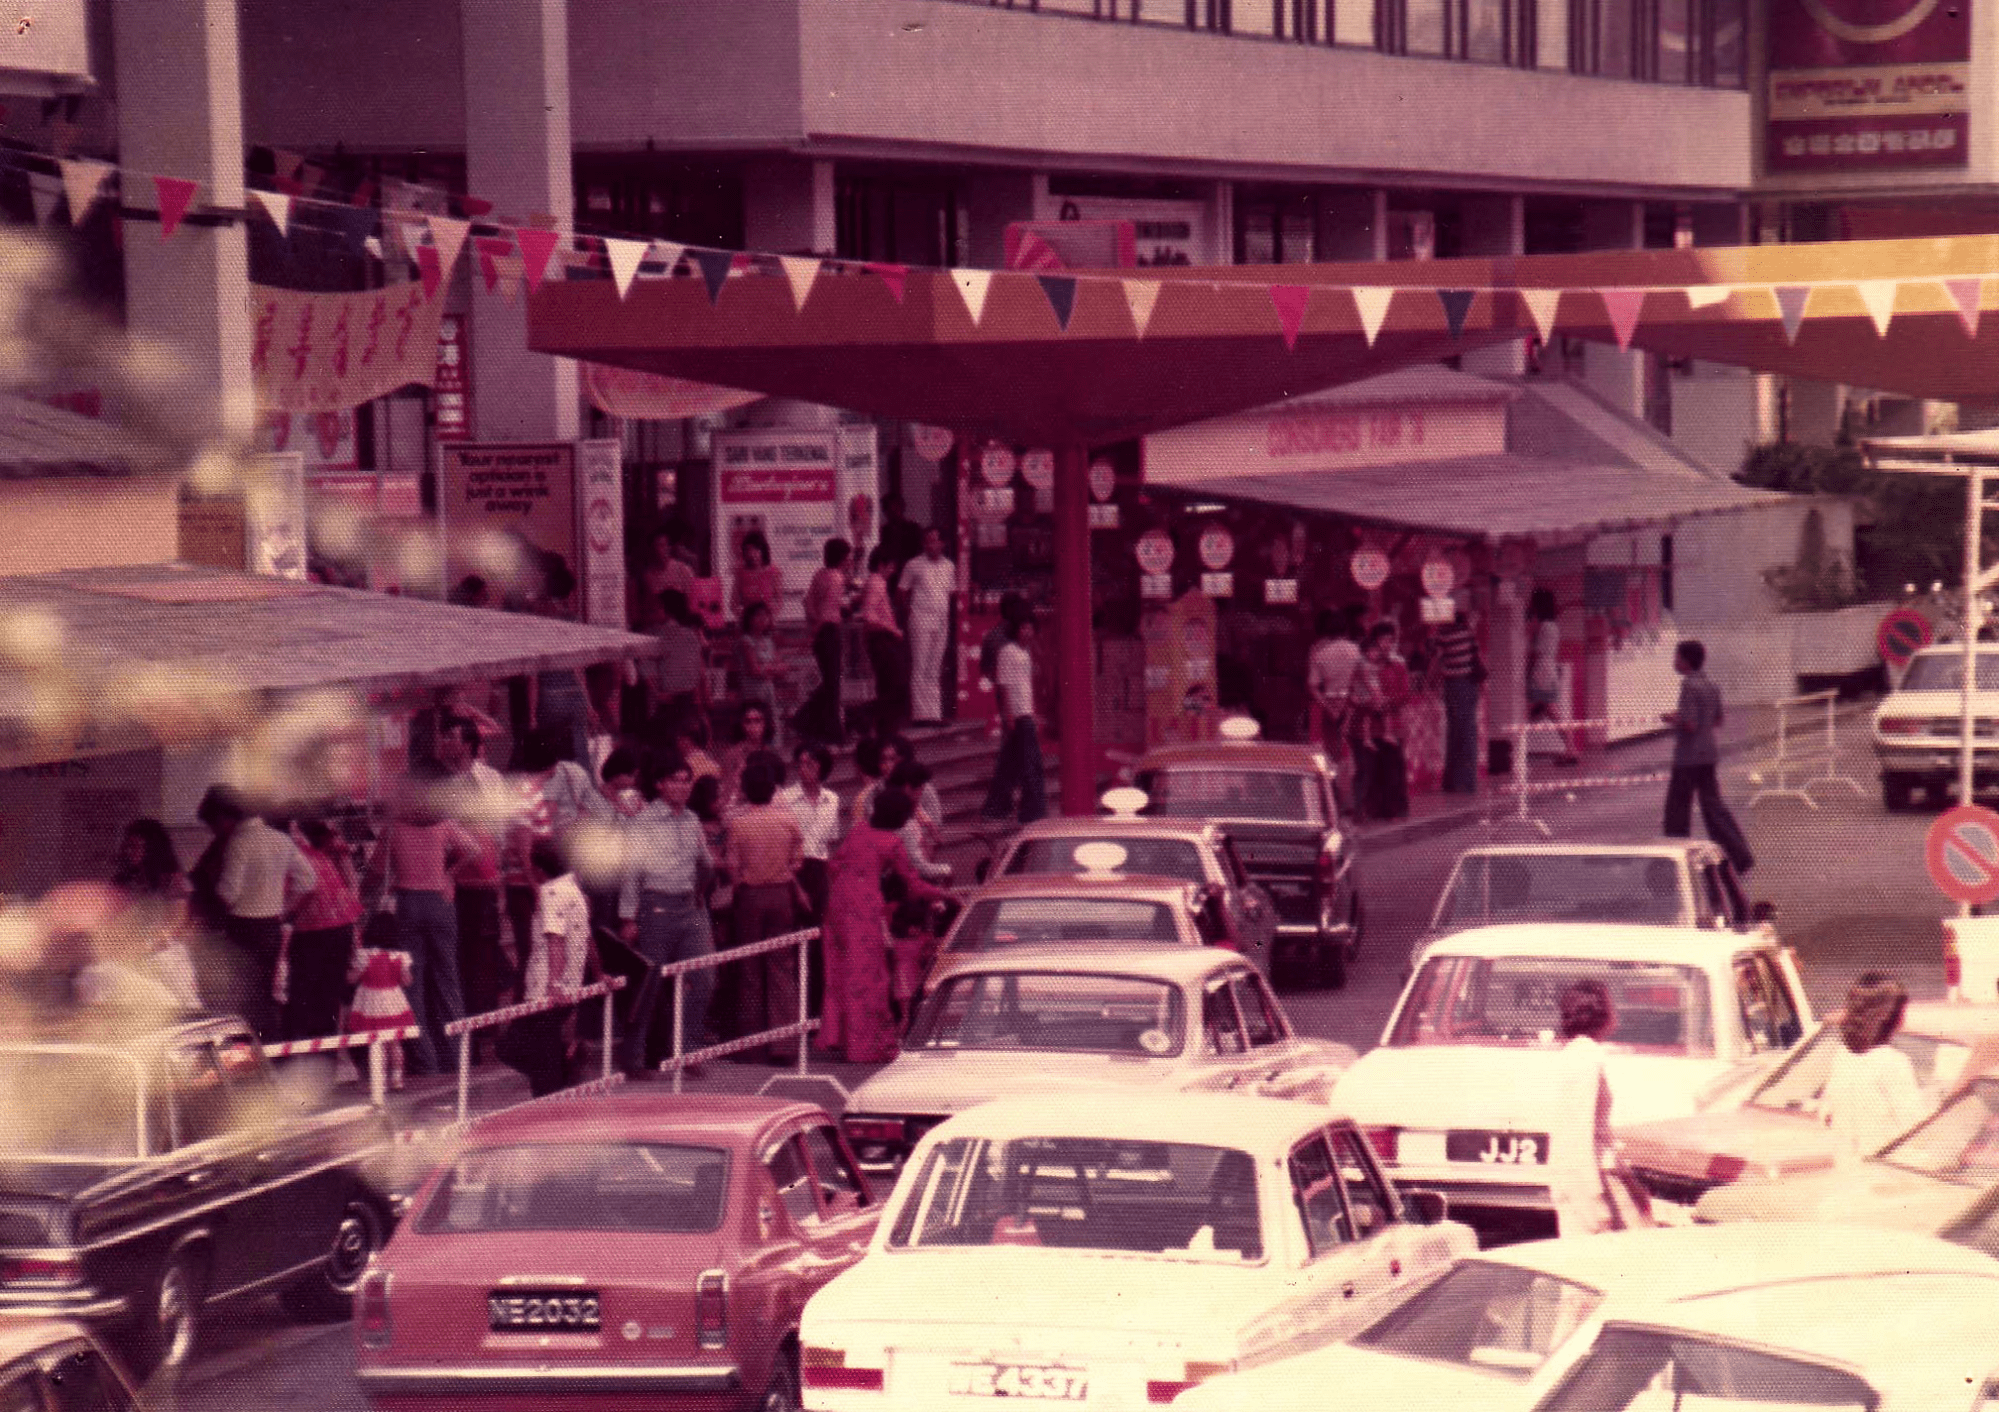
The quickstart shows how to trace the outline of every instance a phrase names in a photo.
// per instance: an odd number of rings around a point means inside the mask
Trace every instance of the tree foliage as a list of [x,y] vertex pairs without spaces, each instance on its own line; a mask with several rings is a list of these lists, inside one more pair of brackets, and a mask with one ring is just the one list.
[[[1952,477],[1870,472],[1859,450],[1851,446],[1828,447],[1786,442],[1753,447],[1735,479],[1742,484],[1762,489],[1847,496],[1859,502],[1855,536],[1854,574],[1860,592],[1876,598],[1894,595],[1906,584],[1955,583],[1960,577],[1964,512],[1964,487]],[[1986,552],[1989,559],[1995,543],[1988,535]]]

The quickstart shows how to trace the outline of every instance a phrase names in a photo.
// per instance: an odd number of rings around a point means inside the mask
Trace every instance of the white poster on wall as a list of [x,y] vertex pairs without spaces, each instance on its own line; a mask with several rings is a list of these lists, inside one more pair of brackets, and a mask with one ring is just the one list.
[[583,620],[588,623],[614,627],[626,627],[623,490],[620,442],[614,439],[579,440],[576,459]]
[[1214,241],[1212,209],[1206,201],[1098,196],[1057,196],[1048,193],[1036,200],[1036,220],[1125,220],[1133,223],[1137,265],[1143,266],[1215,264],[1225,260]]
[[771,563],[779,570],[781,587],[777,615],[779,621],[802,622],[804,590],[821,564],[825,540],[847,534],[842,505],[842,437],[835,429],[754,429],[716,432],[713,437],[714,490],[712,530],[717,572],[723,583],[724,603],[733,609],[743,538],[753,531],[763,534],[771,549]]

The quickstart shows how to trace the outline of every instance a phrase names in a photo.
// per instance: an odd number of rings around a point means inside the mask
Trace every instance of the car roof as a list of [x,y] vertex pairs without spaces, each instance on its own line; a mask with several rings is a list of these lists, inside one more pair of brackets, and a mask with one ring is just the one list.
[[1263,741],[1223,742],[1165,745],[1147,753],[1136,763],[1135,772],[1179,765],[1223,765],[1284,770],[1315,774],[1331,774],[1331,764],[1320,747],[1305,744]]
[[945,954],[952,962],[950,980],[974,973],[1024,971],[1138,976],[1183,985],[1201,979],[1213,971],[1231,966],[1254,970],[1240,954],[1222,948],[1163,942],[1070,943],[1025,943],[989,952],[965,953],[961,962],[953,952]]
[[1656,857],[1721,856],[1719,846],[1707,840],[1662,839],[1648,842],[1610,844],[1577,842],[1569,843],[1553,841],[1535,844],[1502,844],[1480,845],[1464,850],[1460,858],[1476,856],[1557,856]]
[[1009,848],[1032,839],[1047,837],[1094,836],[1110,831],[1140,836],[1155,836],[1207,842],[1213,834],[1223,831],[1221,825],[1209,820],[1143,815],[1102,813],[1095,815],[1050,817],[1023,827],[1008,844]]
[[1289,1146],[1299,1136],[1328,1124],[1341,1115],[1323,1105],[1229,1093],[1139,1094],[1117,1090],[1101,1094],[1064,1093],[1058,1101],[1032,1096],[1003,1099],[974,1107],[948,1120],[949,1135],[1028,1136],[1095,1138],[1129,1141],[1180,1141],[1212,1146],[1235,1146],[1263,1150]]
[[1772,944],[1752,934],[1668,926],[1650,926],[1624,923],[1536,922],[1478,927],[1456,932],[1426,945],[1424,959],[1445,955],[1489,957],[1532,956],[1587,959],[1660,961],[1679,960],[1701,962],[1725,960],[1740,951]]
[[1841,1279],[1874,1274],[1923,1272],[1989,1276],[1999,1282],[1999,1260],[1927,1235],[1885,1228],[1743,1222],[1683,1227],[1661,1227],[1602,1233],[1585,1239],[1544,1240],[1481,1252],[1475,1259],[1529,1269],[1651,1305],[1713,1297],[1728,1292],[1796,1282]]
[[825,1112],[814,1104],[788,1099],[738,1094],[677,1094],[645,1088],[627,1087],[585,1100],[535,1104],[476,1124],[471,1131],[471,1145],[487,1147],[522,1141],[597,1140],[629,1141],[651,1137],[669,1140],[704,1140],[720,1143],[752,1138],[776,1123],[798,1116],[827,1118]]
[[109,1052],[132,1058],[135,1051],[152,1051],[186,1039],[240,1035],[250,1031],[245,1021],[226,1015],[192,1015],[134,1025],[130,1015],[115,1011],[115,1027],[107,1022],[104,1012],[85,1014],[62,1013],[48,1017],[22,1033],[0,1036],[0,1048],[62,1047]]
[[84,1327],[69,1320],[35,1317],[15,1319],[0,1319],[0,1366],[33,1355],[51,1346],[78,1340],[89,1341],[90,1335]]
[[1064,897],[1129,896],[1135,900],[1175,905],[1185,901],[1188,890],[1197,885],[1187,880],[1126,873],[1079,874],[1057,873],[1012,874],[990,880],[976,891],[970,902],[1013,897]]

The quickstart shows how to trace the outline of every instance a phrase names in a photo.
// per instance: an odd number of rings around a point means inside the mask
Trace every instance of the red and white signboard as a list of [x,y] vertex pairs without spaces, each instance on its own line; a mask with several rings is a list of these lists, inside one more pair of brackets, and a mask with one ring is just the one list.
[[1456,572],[1449,560],[1439,557],[1426,560],[1420,571],[1421,582],[1427,594],[1435,598],[1443,598],[1451,593],[1456,583]]
[[1175,546],[1170,536],[1163,530],[1150,530],[1138,540],[1134,548],[1135,556],[1143,573],[1155,577],[1170,573],[1175,555]]
[[1205,528],[1198,541],[1198,554],[1206,569],[1217,572],[1226,569],[1232,560],[1235,546],[1232,534],[1223,526],[1216,525]]
[[1372,545],[1355,550],[1350,561],[1350,570],[1356,584],[1366,590],[1371,591],[1380,588],[1390,574],[1390,562],[1386,553]]
[[812,429],[757,429],[715,433],[713,440],[714,473],[713,526],[717,573],[724,577],[724,603],[729,601],[727,590],[741,564],[740,544],[751,531],[761,532],[769,543],[772,563],[780,572],[782,587],[776,615],[780,621],[796,621],[802,616],[804,587],[823,563],[823,545],[829,538],[850,533],[843,521],[840,468],[841,448],[836,431]]
[[1913,607],[1901,607],[1884,616],[1877,631],[1877,647],[1884,661],[1898,669],[1907,665],[1914,655],[1933,641],[1933,630],[1927,618]]
[[980,458],[981,475],[988,485],[995,487],[1005,486],[1011,481],[1017,464],[1017,458],[1010,448],[993,444],[984,450]]
[[1021,457],[1020,468],[1022,476],[1030,486],[1038,491],[1051,490],[1054,484],[1055,468],[1055,458],[1052,449],[1031,449]]
[[1766,161],[1772,171],[1854,172],[1925,167],[1962,167],[1968,165],[1972,76],[1973,4],[1965,0],[1773,0],[1767,10],[1768,71]]
[[1948,898],[1961,903],[1987,903],[1999,898],[1999,813],[1977,805],[1959,805],[1940,815],[1928,832],[1925,847],[1926,866],[1933,882]]
[[1098,460],[1091,463],[1088,470],[1088,484],[1092,497],[1099,503],[1110,501],[1115,491],[1116,483],[1115,467],[1108,460]]
[[955,434],[948,428],[918,424],[911,427],[912,444],[920,456],[929,461],[938,461],[948,454],[955,443]]

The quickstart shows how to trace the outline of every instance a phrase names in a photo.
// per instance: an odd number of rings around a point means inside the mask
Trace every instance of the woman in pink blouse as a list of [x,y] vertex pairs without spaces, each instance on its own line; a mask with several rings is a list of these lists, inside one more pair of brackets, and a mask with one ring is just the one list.
[[317,879],[315,888],[298,903],[291,916],[293,931],[286,948],[288,982],[282,1017],[287,1039],[318,1038],[336,1033],[347,990],[346,975],[354,941],[354,926],[363,916],[348,845],[324,819],[301,819],[296,827],[303,840],[301,851]]
[[884,869],[895,871],[905,882],[912,901],[945,901],[951,895],[921,879],[898,834],[915,808],[907,793],[887,788],[876,794],[869,821],[854,828],[829,860],[830,884],[823,931],[826,984],[819,1043],[825,1050],[841,1054],[847,1062],[870,1063],[891,1060],[897,1052],[897,1029],[891,1007],[888,961],[888,906],[880,886]]

